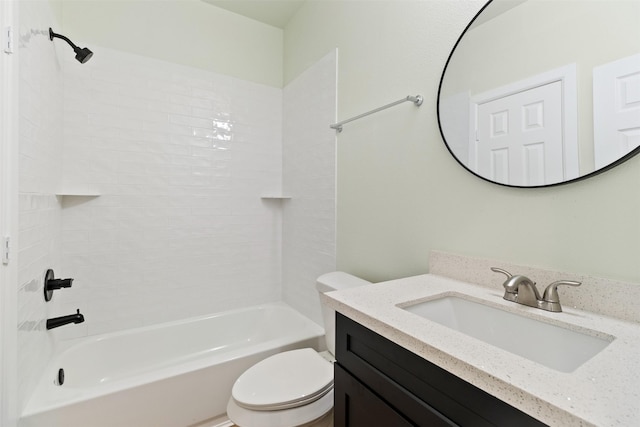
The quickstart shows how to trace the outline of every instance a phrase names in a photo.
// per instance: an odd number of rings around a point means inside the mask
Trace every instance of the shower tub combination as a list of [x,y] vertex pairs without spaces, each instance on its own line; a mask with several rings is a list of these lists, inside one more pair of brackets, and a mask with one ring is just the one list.
[[[248,368],[263,359],[278,352],[305,347],[321,348],[324,332],[322,328],[282,302],[259,306],[82,339],[54,355],[24,411],[19,423],[19,427],[67,427],[72,426],[111,427],[162,427],[191,426],[224,414],[233,383]],[[58,386],[58,370],[64,368],[65,376],[63,384]]]

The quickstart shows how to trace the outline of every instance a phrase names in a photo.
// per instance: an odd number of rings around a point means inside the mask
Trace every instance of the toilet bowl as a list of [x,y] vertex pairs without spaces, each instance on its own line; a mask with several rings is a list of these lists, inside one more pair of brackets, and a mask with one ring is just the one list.
[[[333,365],[335,349],[335,311],[321,304],[325,329],[325,335],[328,351],[318,352],[311,348],[298,349],[277,354],[263,360],[245,371],[235,382],[227,408],[227,415],[238,427],[329,427],[333,425]],[[371,283],[343,272],[331,272],[317,278],[316,289],[321,293],[365,285]]]

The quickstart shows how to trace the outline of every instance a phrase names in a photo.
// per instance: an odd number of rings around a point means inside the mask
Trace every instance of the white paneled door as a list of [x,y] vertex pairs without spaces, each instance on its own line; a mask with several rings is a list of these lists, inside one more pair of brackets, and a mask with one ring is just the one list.
[[471,150],[471,165],[475,164],[479,175],[488,177],[496,182],[517,186],[537,186],[563,181],[563,129],[562,84],[559,80],[547,84],[513,93],[477,105],[477,113],[475,145]]
[[594,156],[596,169],[606,166],[640,146],[640,54],[631,56],[593,68]]

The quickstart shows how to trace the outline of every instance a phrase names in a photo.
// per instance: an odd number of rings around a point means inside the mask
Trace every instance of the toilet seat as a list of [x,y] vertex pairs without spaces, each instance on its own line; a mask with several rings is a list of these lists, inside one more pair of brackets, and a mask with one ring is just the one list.
[[305,348],[280,353],[263,360],[250,368],[241,375],[235,383],[232,390],[232,398],[238,406],[255,411],[274,411],[300,407],[320,399],[333,390],[333,365],[311,348]]

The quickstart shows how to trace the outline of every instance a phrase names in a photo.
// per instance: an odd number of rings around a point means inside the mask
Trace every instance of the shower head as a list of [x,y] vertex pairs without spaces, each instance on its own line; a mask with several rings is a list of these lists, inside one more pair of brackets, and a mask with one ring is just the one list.
[[80,49],[75,50],[76,54],[76,60],[83,64],[89,60],[92,57],[93,53],[92,51],[85,47]]
[[89,60],[92,56],[93,52],[87,48],[80,48],[74,44],[71,40],[64,36],[59,34],[54,33],[50,27],[49,29],[49,37],[52,42],[54,38],[58,38],[62,39],[68,43],[74,50],[76,54],[76,60],[83,64]]

